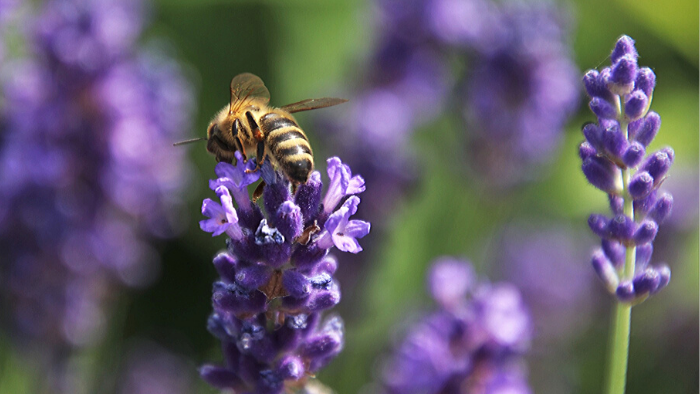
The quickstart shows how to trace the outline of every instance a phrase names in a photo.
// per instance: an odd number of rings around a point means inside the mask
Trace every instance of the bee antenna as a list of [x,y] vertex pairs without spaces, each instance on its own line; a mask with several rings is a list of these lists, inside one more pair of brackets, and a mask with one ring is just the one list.
[[174,143],[173,142],[173,146],[177,146],[191,143],[199,141],[206,140],[206,138],[195,138],[193,139],[185,140]]

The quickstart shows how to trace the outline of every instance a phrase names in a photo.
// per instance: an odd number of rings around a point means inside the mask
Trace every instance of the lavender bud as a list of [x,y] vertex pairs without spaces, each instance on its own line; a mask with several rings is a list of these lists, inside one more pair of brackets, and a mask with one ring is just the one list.
[[643,67],[639,69],[637,77],[635,84],[635,89],[638,89],[644,92],[644,93],[649,99],[652,96],[656,81],[655,73],[648,67]]
[[247,290],[254,290],[267,283],[270,279],[272,275],[272,271],[267,266],[260,264],[256,264],[243,267],[238,269],[235,277],[235,281]]
[[315,266],[314,271],[316,273],[325,273],[331,275],[335,273],[338,267],[338,263],[335,257],[329,255],[325,257]]
[[303,232],[303,220],[300,207],[290,201],[285,201],[278,210],[276,215],[272,217],[276,220],[273,224],[286,239],[294,240],[296,238]]
[[654,178],[647,172],[642,171],[635,174],[632,178],[629,185],[629,192],[632,198],[636,200],[646,197],[652,190],[654,186]]
[[231,255],[227,253],[223,252],[216,255],[213,261],[215,268],[221,277],[230,282],[235,282],[235,272],[236,262],[235,258]]
[[336,316],[329,319],[324,325],[321,334],[309,339],[305,345],[301,350],[301,354],[308,362],[310,371],[316,371],[325,365],[329,359],[334,357],[342,350],[344,343],[344,334],[343,321]]
[[596,273],[605,285],[609,292],[614,293],[619,283],[619,279],[614,266],[610,262],[602,251],[598,250],[593,255],[591,262]]
[[661,119],[657,112],[649,111],[644,118],[632,123],[639,126],[634,128],[634,139],[646,147],[648,146],[655,137],[661,125]]
[[613,127],[609,127],[604,130],[602,135],[603,139],[603,144],[607,152],[611,155],[616,158],[621,158],[627,149],[629,144],[624,134],[617,123]]
[[309,280],[306,276],[295,270],[286,270],[283,274],[282,279],[282,283],[285,289],[289,294],[291,296],[295,298],[302,298],[310,294],[311,290],[311,284]]
[[625,115],[627,119],[633,121],[641,118],[644,114],[647,108],[648,103],[648,99],[646,95],[641,90],[637,90],[626,96],[625,109]]
[[655,290],[650,293],[654,294],[656,293],[668,285],[670,281],[671,275],[670,269],[667,265],[663,264],[656,268],[656,270],[659,276],[659,281],[658,285]]
[[666,153],[672,164],[675,160],[675,151],[670,147],[665,147],[660,150],[660,152]]
[[622,35],[618,40],[611,54],[611,60],[612,64],[617,63],[623,56],[627,56],[632,59],[636,60],[638,58],[638,54],[635,47],[635,41],[630,37],[626,35]]
[[657,195],[656,189],[655,189],[645,197],[638,200],[634,200],[634,208],[635,214],[641,217],[645,217],[651,210],[655,206],[657,199],[656,195]]
[[599,118],[608,119],[616,119],[618,115],[618,111],[611,103],[606,100],[599,97],[593,97],[589,103],[589,107],[595,115],[596,114]]
[[608,224],[608,230],[613,238],[619,240],[623,243],[627,243],[632,239],[636,229],[636,224],[632,219],[625,215],[616,215]]
[[585,141],[580,144],[579,151],[579,155],[581,159],[585,161],[588,157],[595,156],[597,153],[596,149],[588,142]]
[[585,160],[582,165],[582,169],[586,177],[591,184],[599,189],[611,194],[619,194],[622,190],[620,183],[620,171],[618,167],[606,158],[594,156]]
[[593,232],[595,234],[604,239],[610,238],[611,234],[608,228],[609,219],[603,215],[597,214],[593,214],[589,216],[588,222],[589,226]]
[[265,211],[269,213],[275,213],[285,201],[291,200],[291,194],[288,187],[288,183],[285,181],[279,180],[281,181],[266,185],[263,191],[263,199]]
[[308,181],[304,184],[300,185],[294,197],[294,203],[300,207],[302,216],[305,221],[304,225],[309,225],[308,220],[314,217],[318,212],[321,199],[322,188],[321,175],[318,171],[313,171],[310,176]]
[[646,244],[637,245],[636,250],[636,265],[639,269],[643,269],[647,266],[650,261],[651,257],[653,253],[653,246],[650,242]]
[[314,289],[305,303],[304,308],[310,312],[317,312],[332,308],[340,302],[341,296],[340,290],[336,282],[334,280],[328,289]]
[[662,224],[670,215],[672,210],[673,204],[673,198],[669,193],[665,193],[660,197],[658,199],[654,207],[650,213],[650,217],[659,224]]
[[582,131],[584,136],[588,142],[594,149],[598,150],[602,150],[603,146],[603,129],[594,123],[588,123],[584,125]]
[[216,313],[212,313],[209,317],[207,321],[207,330],[213,335],[220,340],[228,339],[228,333],[225,326],[225,323],[220,315]]
[[248,291],[242,287],[234,283],[227,283],[219,281],[214,283],[213,290],[212,301],[215,306],[233,314],[238,315],[257,313],[261,312],[265,310],[266,298],[263,293],[256,290]]
[[651,293],[656,291],[661,281],[661,278],[659,274],[655,269],[651,268],[647,268],[640,274],[635,277],[633,281],[633,285],[635,294],[638,297]]
[[608,259],[617,268],[621,268],[624,264],[626,253],[626,247],[617,241],[613,240],[608,240],[604,239],[601,243],[602,249]]
[[634,240],[636,244],[644,244],[649,243],[653,241],[658,231],[658,226],[655,221],[650,220],[646,220],[637,226],[638,228],[634,235]]
[[609,102],[613,102],[613,97],[612,93],[608,90],[606,85],[603,79],[597,70],[589,70],[584,76],[583,80],[584,86],[588,94],[591,98],[595,97],[599,97]]
[[301,379],[304,375],[305,370],[303,361],[298,357],[294,355],[287,355],[280,360],[277,369],[277,374],[281,379],[285,380],[289,379],[293,380],[297,380]]
[[635,56],[628,55],[624,55],[614,63],[611,70],[610,77],[607,81],[607,85],[611,92],[620,96],[628,94],[633,90],[638,68],[636,58]]
[[625,199],[620,196],[611,194],[608,194],[609,204],[612,212],[616,215],[623,214],[624,210],[624,200]]
[[[672,164],[672,159],[669,155],[668,151],[661,150],[654,153],[644,162],[640,168],[640,171],[646,171],[654,178],[655,184],[659,183],[670,168]],[[673,155],[672,150],[670,150],[671,155]]]
[[634,290],[634,286],[631,281],[626,283],[620,284],[616,290],[616,295],[618,299],[622,302],[630,302],[634,300],[636,295]]
[[643,159],[646,152],[644,146],[638,142],[635,141],[630,144],[627,149],[623,154],[622,159],[625,165],[629,167],[636,167]]

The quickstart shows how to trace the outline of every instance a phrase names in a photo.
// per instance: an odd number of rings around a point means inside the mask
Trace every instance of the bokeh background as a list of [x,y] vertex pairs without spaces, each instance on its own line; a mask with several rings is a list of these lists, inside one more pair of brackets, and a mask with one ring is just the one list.
[[[470,259],[479,273],[494,281],[511,281],[520,286],[536,320],[537,329],[528,361],[530,383],[536,393],[598,393],[602,384],[611,302],[590,270],[589,257],[596,244],[585,223],[590,212],[607,212],[607,198],[584,180],[577,151],[583,122],[595,120],[586,107],[583,88],[577,85],[578,104],[559,133],[561,140],[547,157],[516,180],[490,182],[472,160],[484,152],[467,143],[471,132],[464,124],[460,104],[451,99],[429,100],[421,122],[412,122],[402,131],[386,127],[387,134],[403,132],[400,138],[359,132],[348,144],[342,135],[356,130],[364,115],[377,124],[394,121],[349,105],[296,116],[314,146],[317,167],[323,171],[325,158],[334,155],[353,163],[353,170],[370,179],[361,218],[373,223],[373,232],[363,240],[364,253],[342,260],[339,273],[344,298],[336,309],[346,322],[346,349],[318,378],[340,394],[373,392],[383,361],[399,338],[402,326],[432,307],[425,288],[425,273],[433,258],[447,254]],[[652,107],[664,121],[653,147],[673,146],[677,159],[665,186],[677,198],[673,218],[660,229],[653,261],[668,261],[673,273],[671,285],[657,296],[633,310],[628,391],[635,393],[698,393],[698,133],[698,3],[691,1],[582,0],[558,3],[569,52],[579,72],[609,64],[608,54],[621,33],[636,39],[641,65],[652,67],[658,78]],[[158,0],[148,4],[143,31],[130,46],[155,46],[177,62],[192,94],[185,109],[193,118],[172,134],[174,140],[204,136],[210,117],[229,100],[228,84],[233,76],[245,70],[259,75],[268,86],[275,106],[313,97],[336,96],[358,101],[382,73],[392,73],[376,56],[388,29],[381,14],[383,1],[317,0],[282,1]],[[225,244],[199,229],[201,199],[214,196],[208,187],[215,163],[202,143],[174,149],[164,137],[160,143],[187,163],[179,168],[184,186],[175,191],[178,203],[164,214],[178,224],[172,234],[149,238],[149,256],[161,263],[149,281],[139,286],[114,286],[99,339],[73,356],[69,368],[76,393],[214,393],[197,378],[196,366],[222,358],[216,340],[205,330],[215,272],[210,260]],[[10,329],[0,333],[0,393],[52,392],[39,383],[46,374],[36,356]],[[475,64],[464,50],[440,57],[453,79],[463,78]],[[6,59],[22,51],[16,30],[3,31]],[[2,264],[9,264],[6,251],[1,251]],[[140,135],[130,135],[132,144],[139,144]],[[429,96],[430,89],[412,92]],[[12,243],[12,231],[2,237]],[[23,4],[38,8],[42,2]],[[5,303],[3,321],[9,320]]]

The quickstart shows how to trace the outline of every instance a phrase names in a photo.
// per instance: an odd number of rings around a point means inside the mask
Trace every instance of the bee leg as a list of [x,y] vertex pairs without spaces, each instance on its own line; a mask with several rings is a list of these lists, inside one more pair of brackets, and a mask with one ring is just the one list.
[[258,185],[254,191],[253,193],[252,200],[254,202],[255,202],[262,196],[264,187],[266,184],[264,180],[262,180]]
[[234,139],[234,143],[236,147],[236,148],[241,154],[244,162],[247,162],[247,157],[245,151],[239,138],[240,137],[235,137]]
[[241,130],[241,126],[239,120],[237,119],[233,122],[232,128],[234,131],[233,135],[233,139],[236,150],[237,150],[242,153],[241,154],[243,158],[244,162],[248,161],[247,160],[246,154],[244,148],[243,150],[243,145],[240,139]]
[[255,169],[251,170],[246,169],[246,173],[250,173],[258,171],[262,165],[265,155],[265,146],[264,141],[259,141],[257,147],[256,161],[256,165]]

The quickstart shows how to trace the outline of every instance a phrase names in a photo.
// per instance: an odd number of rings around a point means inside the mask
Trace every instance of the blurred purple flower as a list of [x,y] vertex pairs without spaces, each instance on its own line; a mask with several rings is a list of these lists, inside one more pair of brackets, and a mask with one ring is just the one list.
[[566,22],[557,9],[543,4],[526,5],[518,4],[502,4],[497,21],[491,27],[499,31],[491,36],[495,39],[487,45],[477,48],[474,68],[466,83],[467,92],[464,113],[467,120],[470,137],[470,155],[476,169],[486,176],[489,183],[496,185],[507,185],[522,179],[532,166],[546,162],[552,157],[562,138],[564,125],[578,105],[577,76],[578,72],[569,52],[567,40]]
[[195,368],[184,358],[165,349],[154,343],[144,341],[133,344],[130,348],[120,374],[119,393],[126,394],[185,394],[193,392]]
[[[242,392],[281,393],[289,386],[305,386],[306,377],[318,371],[339,354],[344,344],[342,319],[332,316],[321,324],[321,312],[335,306],[341,298],[338,281],[334,277],[338,262],[327,253],[334,245],[341,251],[356,253],[362,250],[356,239],[368,235],[370,226],[367,222],[349,219],[357,210],[360,199],[357,195],[365,190],[363,178],[358,175],[352,176],[351,169],[336,157],[328,159],[329,186],[323,199],[321,176],[317,170],[312,173],[307,183],[299,185],[293,195],[289,181],[266,161],[254,179],[246,171],[254,162],[244,163],[240,154],[236,151],[238,166],[217,164],[217,179],[209,182],[222,201],[222,206],[208,199],[204,201],[203,214],[211,218],[200,222],[203,230],[220,236],[226,230],[228,251],[215,257],[214,264],[221,277],[213,286],[212,302],[214,311],[208,321],[208,330],[221,341],[225,358],[224,366],[205,365],[200,370],[201,376],[214,387]],[[263,200],[266,214],[248,198],[243,199],[246,184],[253,182],[260,176],[264,177]],[[229,192],[230,187],[235,190],[238,208],[234,208]]]
[[0,85],[3,94],[0,121],[3,136],[0,146],[0,245],[5,255],[0,266],[4,323],[14,338],[37,344],[47,353],[90,344],[99,338],[106,319],[104,305],[108,303],[115,285],[143,285],[152,279],[158,258],[148,238],[172,236],[182,229],[177,213],[189,172],[184,151],[172,149],[171,142],[180,139],[192,120],[193,92],[179,65],[155,46],[133,49],[144,22],[141,1],[45,1],[36,15],[21,13],[22,32],[26,32],[26,56],[2,63]]
[[477,283],[470,265],[466,262],[449,258],[440,258],[432,267],[429,282],[433,297],[438,303],[439,309],[408,329],[408,334],[383,369],[382,376],[385,393],[417,394],[474,392],[497,393],[501,392],[518,393],[532,393],[526,382],[525,374],[520,357],[529,345],[532,329],[532,322],[518,290],[510,284],[504,283],[495,284]]
[[499,243],[497,260],[504,278],[518,286],[531,310],[535,321],[536,338],[545,341],[566,340],[585,328],[592,312],[593,299],[590,295],[593,283],[593,275],[588,268],[580,264],[581,260],[586,258],[587,248],[581,239],[564,226],[549,226],[530,224],[519,224],[506,228]]

